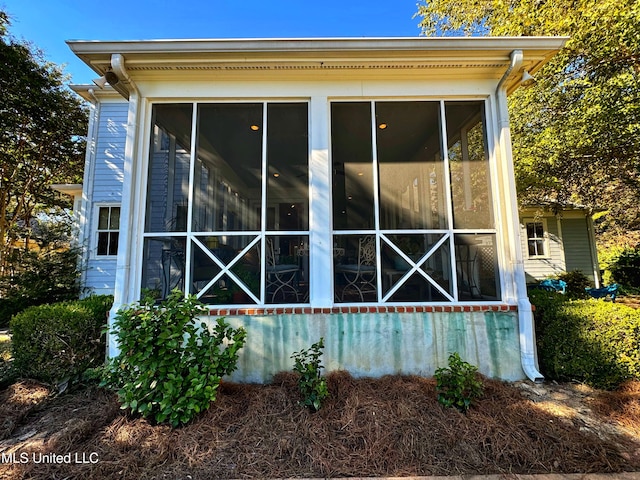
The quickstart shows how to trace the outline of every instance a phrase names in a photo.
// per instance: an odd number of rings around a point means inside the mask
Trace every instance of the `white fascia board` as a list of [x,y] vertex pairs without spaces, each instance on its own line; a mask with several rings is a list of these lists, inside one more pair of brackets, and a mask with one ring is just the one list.
[[532,59],[535,63],[527,68],[535,72],[537,62],[542,64],[566,43],[568,37],[416,37],[412,38],[324,38],[302,39],[202,39],[123,41],[92,41],[72,40],[66,41],[72,51],[100,75],[109,67],[112,54],[120,54],[125,57],[128,65],[135,64],[146,65],[150,68],[155,64],[160,70],[163,65],[186,65],[190,63],[251,63],[324,62],[374,62],[397,63],[409,61],[444,63],[489,61],[508,64],[511,52],[516,49],[523,50],[526,59]]
[[116,52],[124,54],[181,53],[191,52],[212,53],[233,53],[278,52],[282,53],[321,52],[348,52],[361,51],[365,52],[384,51],[453,51],[457,50],[472,51],[492,50],[509,54],[513,49],[530,50],[559,50],[569,37],[409,37],[395,38],[388,38],[325,38],[223,39],[171,39],[123,41],[101,41],[69,40],[65,43],[77,54],[110,54]]

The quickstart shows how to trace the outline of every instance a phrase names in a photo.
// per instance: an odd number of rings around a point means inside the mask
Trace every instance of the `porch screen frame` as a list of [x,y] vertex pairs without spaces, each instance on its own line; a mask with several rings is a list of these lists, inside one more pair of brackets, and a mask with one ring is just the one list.
[[[336,229],[333,220],[331,234],[334,244],[339,236],[375,236],[377,292],[374,299],[366,301],[361,293],[361,302],[342,302],[336,288],[336,271],[332,273],[334,298],[334,304],[381,305],[410,304],[474,304],[480,301],[484,304],[501,303],[506,294],[503,279],[501,247],[502,243],[499,234],[500,215],[495,200],[501,194],[496,184],[495,158],[491,153],[491,114],[489,98],[393,98],[375,98],[334,98],[329,101],[329,123],[331,123],[331,104],[351,102],[370,104],[370,113],[372,152],[372,180],[374,227],[367,229]],[[377,153],[377,139],[378,129],[376,117],[376,104],[384,102],[413,102],[439,102],[439,130],[443,165],[444,195],[444,209],[446,228],[438,229],[382,229],[381,224],[379,164]],[[493,228],[456,228],[454,224],[453,199],[451,184],[451,174],[446,116],[446,103],[476,102],[483,104],[481,120],[484,128],[484,151],[487,170],[486,186],[494,200],[489,202],[492,212]],[[414,300],[393,301],[391,297],[403,285],[396,283],[385,293],[382,288],[384,272],[381,251],[383,242],[388,243],[391,236],[402,235],[443,235],[436,243],[428,248],[421,260],[415,262],[395,245],[390,245],[395,251],[409,266],[410,273],[403,276],[401,281],[406,281],[414,274],[421,275],[428,285],[444,297],[444,300],[434,301]],[[492,236],[493,240],[491,246],[494,250],[496,299],[475,298],[469,299],[460,299],[456,245],[456,237],[475,234]],[[426,264],[432,254],[445,243],[449,243],[450,276],[451,286],[448,292],[434,281],[421,267]],[[334,212],[332,191],[330,212]],[[333,166],[333,158],[329,161]],[[329,134],[331,140],[331,128]]]

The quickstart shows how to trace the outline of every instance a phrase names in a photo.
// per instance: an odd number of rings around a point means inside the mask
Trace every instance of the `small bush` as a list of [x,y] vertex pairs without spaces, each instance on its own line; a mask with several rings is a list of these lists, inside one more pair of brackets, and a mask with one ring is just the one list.
[[322,337],[318,342],[313,344],[308,350],[303,350],[294,353],[291,357],[295,361],[294,366],[294,371],[300,375],[298,382],[298,386],[303,400],[298,403],[303,406],[310,408],[314,411],[318,411],[321,407],[323,401],[329,394],[326,379],[321,374],[322,367],[320,358],[324,346]]
[[77,299],[80,292],[78,280],[79,272],[77,268],[79,249],[63,249],[48,251],[22,251],[14,252],[11,260],[14,267],[10,273],[4,276],[0,276],[0,327],[9,325],[11,317],[30,306],[49,304]]
[[556,276],[559,280],[563,280],[567,284],[566,293],[569,297],[578,299],[583,298],[588,298],[589,296],[585,289],[592,287],[592,282],[581,270],[574,270],[572,271],[562,273]]
[[106,322],[106,314],[113,300],[108,296],[94,297],[89,297],[85,300],[30,307],[16,315],[11,322],[13,366],[17,375],[35,379],[51,384],[58,384],[64,381],[78,379],[86,369],[100,365],[104,362],[105,348],[103,329]]
[[477,367],[471,365],[460,358],[459,354],[454,352],[448,357],[448,367],[438,368],[434,375],[436,381],[437,401],[446,407],[454,407],[463,412],[467,411],[473,402],[481,396],[483,392],[482,383],[477,377]]
[[156,306],[153,299],[147,298],[140,303],[121,309],[114,320],[115,334],[119,343],[120,353],[109,364],[102,384],[117,388],[122,408],[127,408],[159,423],[167,422],[175,427],[189,422],[196,414],[207,409],[216,398],[221,378],[236,369],[239,349],[245,344],[246,334],[244,328],[233,329],[220,318],[211,333],[205,322],[196,323],[196,317],[206,313],[206,308],[192,296],[185,298],[183,293],[176,290],[166,299]]
[[640,248],[626,248],[610,261],[609,269],[611,282],[620,284],[628,289],[637,291],[640,287]]
[[530,295],[531,302],[535,307],[536,334],[540,366],[543,374],[550,379],[560,381],[580,381],[599,389],[613,389],[632,377],[640,380],[640,311],[623,305],[599,300],[572,300],[559,295],[551,295],[547,292],[533,290]]

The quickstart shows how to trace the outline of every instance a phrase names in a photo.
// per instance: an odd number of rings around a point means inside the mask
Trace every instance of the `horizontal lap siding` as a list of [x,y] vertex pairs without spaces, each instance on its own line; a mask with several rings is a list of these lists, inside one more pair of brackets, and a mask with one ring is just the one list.
[[93,202],[120,202],[122,193],[124,155],[128,109],[128,103],[120,103],[114,104],[108,103],[101,106],[96,145],[95,168],[93,182]]
[[574,219],[563,219],[562,223],[562,227],[565,250],[566,267],[567,271],[579,270],[586,275],[593,281],[594,280],[592,260],[591,242],[586,218],[578,218]]
[[117,205],[121,203],[124,171],[124,158],[128,109],[128,105],[125,101],[121,103],[101,103],[95,146],[94,164],[92,183],[92,192],[88,206],[87,217],[90,227],[86,241],[88,250],[85,266],[84,281],[85,286],[90,292],[100,294],[112,294],[114,290],[116,263],[115,257],[96,257],[95,253],[97,246],[97,214],[100,204],[112,204]]
[[[565,271],[565,267],[563,251],[563,242],[559,231],[556,217],[546,217],[546,224],[548,231],[548,238],[549,256],[542,258],[530,258],[528,253],[527,236],[525,223],[521,223],[521,246],[523,254],[526,277],[527,283],[535,283],[545,278]],[[531,220],[523,218],[523,222]]]

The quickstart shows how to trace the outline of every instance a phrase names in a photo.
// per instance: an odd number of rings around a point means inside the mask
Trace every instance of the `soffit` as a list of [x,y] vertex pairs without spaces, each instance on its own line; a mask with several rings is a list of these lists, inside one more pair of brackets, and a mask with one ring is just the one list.
[[[281,78],[314,75],[330,78],[348,73],[352,75],[364,77],[380,76],[393,78],[401,76],[445,77],[450,76],[496,79],[501,78],[510,63],[510,55],[513,50],[522,50],[524,55],[522,68],[534,73],[563,46],[567,39],[563,37],[468,37],[443,38],[419,37],[411,38],[281,39],[150,40],[146,41],[67,41],[76,55],[101,76],[111,67],[111,54],[120,54],[124,57],[126,68],[132,79],[171,79],[213,74],[241,76],[247,73]],[[506,83],[508,93],[516,88],[519,80],[518,71]]]

